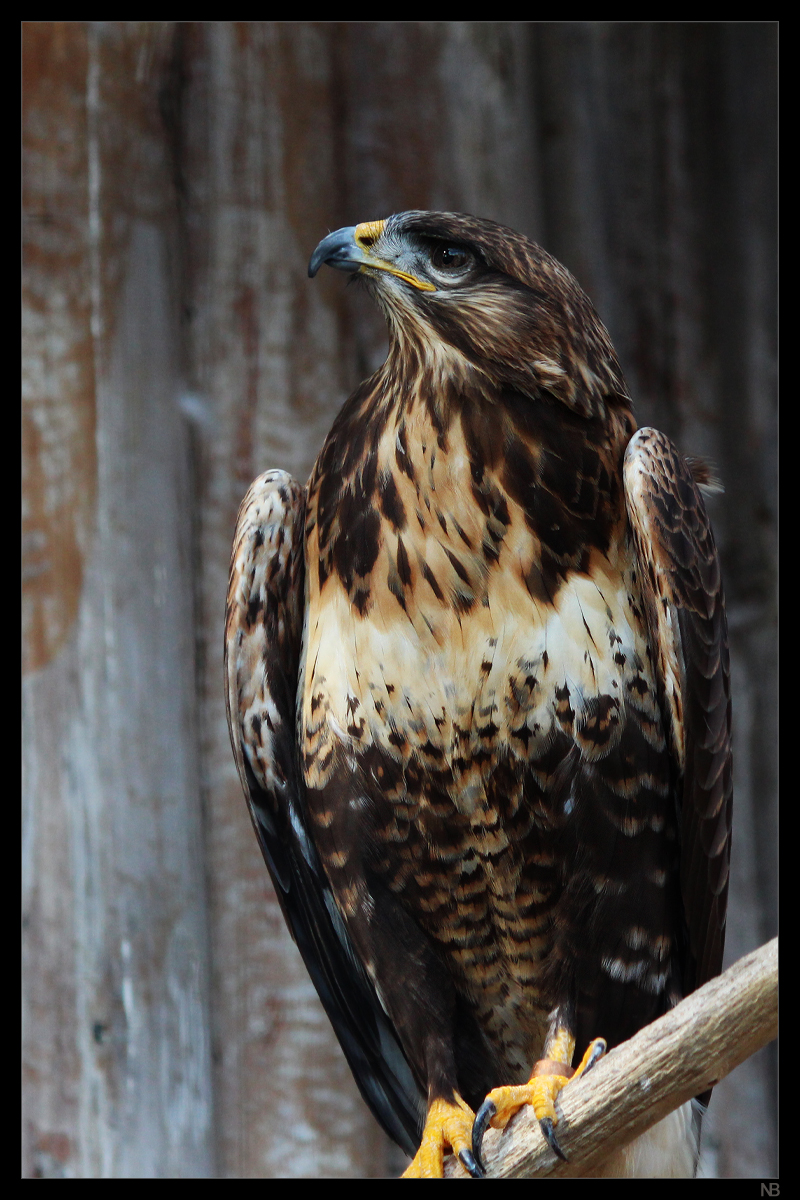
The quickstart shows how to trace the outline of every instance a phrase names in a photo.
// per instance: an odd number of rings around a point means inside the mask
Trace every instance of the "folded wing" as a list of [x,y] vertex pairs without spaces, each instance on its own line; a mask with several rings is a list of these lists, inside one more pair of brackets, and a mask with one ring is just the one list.
[[240,508],[233,546],[227,604],[225,650],[226,701],[232,748],[257,837],[288,925],[340,1041],[363,1096],[389,1135],[413,1154],[419,1142],[426,1100],[413,1076],[373,985],[356,956],[333,899],[327,878],[309,831],[296,740],[296,708],[305,605],[304,554],[305,489],[283,471],[273,470],[260,475],[251,486]]
[[705,476],[702,464],[692,468],[666,436],[649,427],[638,430],[627,447],[624,463],[626,505],[636,547],[649,624],[677,781],[676,793],[680,809],[681,889],[686,926],[687,950],[684,956],[684,995],[708,980],[721,970],[725,931],[730,854],[732,796],[730,683],[728,637],[718,555],[700,489]]

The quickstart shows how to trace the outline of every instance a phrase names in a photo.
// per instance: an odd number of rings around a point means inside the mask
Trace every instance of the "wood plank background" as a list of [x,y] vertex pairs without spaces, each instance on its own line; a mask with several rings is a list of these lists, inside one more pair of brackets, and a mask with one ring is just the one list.
[[[409,208],[451,208],[494,218],[532,235],[574,271],[612,333],[641,422],[661,427],[687,452],[712,456],[727,489],[711,506],[725,571],[735,684],[735,813],[728,963],[772,936],[776,920],[776,25],[768,23],[39,23],[24,23],[23,684],[23,1174],[27,1177],[229,1177],[390,1175],[403,1165],[363,1105],[282,920],[252,835],[228,743],[222,688],[222,617],[236,507],[253,475],[275,465],[304,478],[346,393],[380,362],[386,343],[379,315],[333,271],[306,279],[309,253],[328,230]],[[706,1128],[706,1170],[727,1177],[775,1173],[776,1065],[770,1048],[735,1072],[715,1093]]]

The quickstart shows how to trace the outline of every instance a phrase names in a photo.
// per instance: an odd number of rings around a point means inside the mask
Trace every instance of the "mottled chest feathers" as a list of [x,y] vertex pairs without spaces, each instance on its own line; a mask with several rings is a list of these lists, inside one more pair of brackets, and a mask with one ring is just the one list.
[[[499,586],[491,581],[508,573],[521,580],[530,596],[543,603],[551,602],[569,574],[589,571],[593,553],[605,554],[623,519],[617,443],[594,422],[556,412],[554,401],[503,392],[491,400],[452,396],[447,403],[427,401],[423,395],[363,427],[347,410],[336,423],[311,482],[308,526],[309,562],[317,566],[312,578],[320,592],[334,576],[359,615],[366,616],[385,593],[413,620],[416,613],[447,606],[460,615],[491,604]],[[354,438],[362,450],[354,453]]]

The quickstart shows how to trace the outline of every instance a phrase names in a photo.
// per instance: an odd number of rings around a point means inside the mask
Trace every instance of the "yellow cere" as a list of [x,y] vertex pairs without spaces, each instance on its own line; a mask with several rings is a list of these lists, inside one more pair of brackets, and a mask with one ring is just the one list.
[[374,244],[382,234],[385,224],[383,220],[364,222],[356,226],[354,237],[356,243],[365,257],[362,270],[366,267],[386,271],[406,281],[419,290],[426,291],[436,291],[434,285],[398,268],[384,260],[372,256],[371,251]]
[[362,250],[369,249],[372,245],[382,234],[385,224],[385,220],[376,220],[378,221],[364,222],[357,225],[355,231],[355,238],[356,242]]

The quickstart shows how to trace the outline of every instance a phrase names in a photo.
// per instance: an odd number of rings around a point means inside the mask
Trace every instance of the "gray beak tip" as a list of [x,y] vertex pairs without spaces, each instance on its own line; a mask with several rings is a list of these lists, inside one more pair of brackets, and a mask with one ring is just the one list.
[[335,268],[347,271],[358,271],[364,256],[355,241],[355,227],[345,227],[329,234],[318,244],[311,257],[308,268],[308,276],[313,279],[323,262]]

